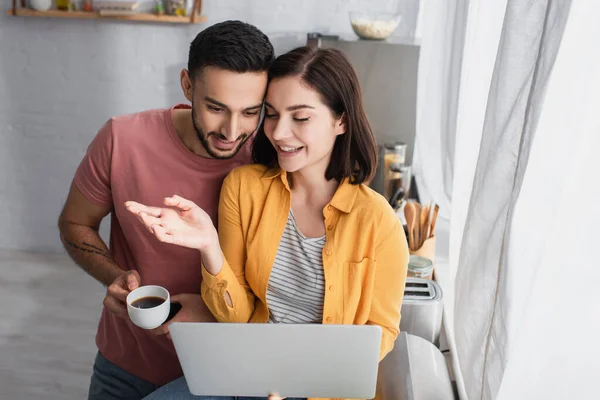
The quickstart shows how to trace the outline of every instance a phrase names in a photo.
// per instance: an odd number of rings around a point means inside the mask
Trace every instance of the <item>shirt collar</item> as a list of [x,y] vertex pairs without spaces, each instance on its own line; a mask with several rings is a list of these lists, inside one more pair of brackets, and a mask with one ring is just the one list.
[[[354,185],[350,183],[349,178],[345,178],[339,186],[329,204],[342,212],[347,213],[351,212],[360,189],[358,185]],[[285,187],[289,190],[289,186],[286,171],[278,167],[267,169],[263,174],[262,179],[272,179],[280,177]]]

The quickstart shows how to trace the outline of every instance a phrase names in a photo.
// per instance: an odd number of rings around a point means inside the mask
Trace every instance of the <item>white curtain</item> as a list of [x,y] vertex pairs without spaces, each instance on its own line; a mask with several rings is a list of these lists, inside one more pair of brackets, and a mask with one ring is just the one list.
[[456,122],[464,33],[467,20],[467,0],[424,0],[420,2],[418,34],[421,45],[418,78],[416,136],[413,163],[413,169],[422,202],[427,203],[433,200],[440,206],[440,216],[447,219],[450,215],[450,200],[452,188]]
[[[595,340],[600,333],[600,267],[595,249],[600,213],[600,160],[594,156],[600,144],[600,41],[600,2],[589,0],[572,1],[530,0],[485,1],[471,0],[469,4],[460,76],[456,82],[459,92],[455,120],[454,148],[451,199],[450,276],[457,280],[446,288],[455,299],[450,315],[455,341],[451,345],[461,397],[471,399],[554,399],[598,397],[596,383],[600,377],[600,355]],[[422,166],[430,164],[440,167],[439,153],[427,154],[419,137],[416,149]],[[429,188],[449,182],[439,170],[436,178],[423,174],[424,186]],[[423,38],[427,36],[426,23],[432,14],[424,16]],[[426,104],[418,118],[424,118]]]

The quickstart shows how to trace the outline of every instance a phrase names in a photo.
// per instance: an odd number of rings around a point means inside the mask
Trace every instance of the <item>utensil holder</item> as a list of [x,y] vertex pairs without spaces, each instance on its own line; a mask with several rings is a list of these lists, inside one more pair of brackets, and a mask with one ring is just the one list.
[[436,237],[432,236],[424,241],[422,246],[418,249],[414,251],[410,251],[410,255],[417,255],[431,260],[435,264],[436,239]]

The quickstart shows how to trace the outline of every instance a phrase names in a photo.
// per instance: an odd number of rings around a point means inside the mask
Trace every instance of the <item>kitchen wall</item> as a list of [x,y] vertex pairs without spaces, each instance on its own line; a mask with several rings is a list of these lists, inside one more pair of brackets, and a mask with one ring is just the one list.
[[[241,19],[257,26],[270,36],[278,54],[304,43],[308,31],[351,34],[348,16],[349,9],[398,8],[403,15],[402,23],[393,36],[413,36],[417,20],[419,0],[394,1],[384,0],[299,0],[295,1],[267,0],[204,0],[203,13],[209,20],[205,25],[173,26],[119,22],[7,17],[1,9],[0,19],[0,248],[53,251],[62,250],[56,227],[56,221],[65,198],[74,172],[87,146],[102,123],[111,116],[152,108],[165,107],[183,100],[179,86],[179,73],[186,63],[189,43],[198,32],[208,25],[227,19]],[[104,222],[102,231],[105,238],[108,223]]]

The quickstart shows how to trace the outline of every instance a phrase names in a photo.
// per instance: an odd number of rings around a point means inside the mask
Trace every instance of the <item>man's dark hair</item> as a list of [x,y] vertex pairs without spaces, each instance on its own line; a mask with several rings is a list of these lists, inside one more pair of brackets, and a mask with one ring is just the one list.
[[[304,46],[293,50],[278,57],[269,70],[268,77],[269,82],[279,78],[299,76],[303,82],[315,90],[336,119],[344,118],[346,132],[336,138],[328,167],[324,175],[327,180],[335,179],[340,182],[345,178],[350,178],[351,184],[360,184],[366,182],[374,175],[377,165],[377,149],[375,140],[362,103],[362,94],[357,76],[351,64],[341,51],[334,49],[313,48]],[[264,132],[264,123],[258,131],[253,144],[253,161],[271,168],[276,166],[278,158],[277,153]]]
[[188,61],[188,70],[192,78],[196,78],[205,66],[212,66],[238,73],[267,71],[274,59],[274,49],[267,36],[254,26],[240,21],[225,21],[211,26],[200,32],[192,42],[190,46]]

